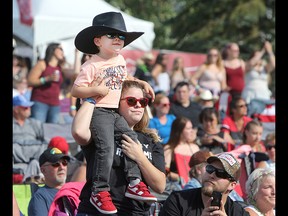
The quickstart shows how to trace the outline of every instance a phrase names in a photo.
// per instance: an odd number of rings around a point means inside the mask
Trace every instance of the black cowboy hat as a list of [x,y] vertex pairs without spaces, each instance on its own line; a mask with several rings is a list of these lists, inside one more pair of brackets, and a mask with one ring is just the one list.
[[89,54],[95,54],[99,52],[99,50],[93,41],[95,36],[99,36],[110,33],[118,33],[125,36],[124,47],[145,33],[143,32],[127,32],[124,20],[122,14],[119,12],[108,12],[97,15],[93,18],[92,26],[86,28],[79,32],[76,37],[74,43],[77,49],[84,53]]

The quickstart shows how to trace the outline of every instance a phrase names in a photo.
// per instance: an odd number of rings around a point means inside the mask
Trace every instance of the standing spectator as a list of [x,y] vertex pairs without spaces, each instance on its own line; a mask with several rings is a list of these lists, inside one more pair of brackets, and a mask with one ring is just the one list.
[[210,48],[208,52],[207,57],[207,61],[199,67],[197,71],[191,76],[191,82],[195,88],[199,92],[201,93],[204,89],[209,89],[212,93],[214,98],[218,99],[221,91],[226,90],[226,72],[224,68],[224,66],[221,55],[218,50],[219,49],[214,48]]
[[215,108],[208,107],[203,109],[199,116],[201,127],[198,128],[197,137],[198,137],[200,142],[198,144],[200,145],[200,149],[210,151],[214,154],[216,154],[224,152],[229,150],[232,140],[231,136],[228,134],[224,134],[221,130],[221,128],[219,122],[219,115]]
[[[85,53],[94,54],[91,59],[85,62],[81,67],[80,72],[75,81],[71,92],[72,96],[83,98],[82,101],[87,101],[95,105],[95,109],[93,113],[91,124],[92,137],[95,145],[95,156],[93,172],[93,180],[90,201],[98,211],[104,214],[109,214],[116,213],[117,209],[111,200],[109,202],[105,202],[110,195],[109,178],[113,163],[114,145],[114,136],[119,137],[123,134],[127,135],[137,142],[137,133],[131,129],[123,117],[118,113],[119,101],[126,101],[129,105],[134,106],[139,104],[143,110],[147,106],[149,101],[147,97],[136,98],[134,97],[121,98],[121,91],[124,80],[132,80],[136,81],[136,78],[128,74],[124,57],[120,53],[121,49],[141,36],[144,32],[127,32],[124,19],[121,13],[117,12],[106,12],[95,16],[91,26],[85,28],[78,33],[75,39],[75,45],[77,49]],[[127,169],[127,178],[129,182],[125,195],[130,198],[150,202],[157,199],[152,196],[146,186],[141,179],[141,174],[139,168],[135,162],[124,155],[125,163],[125,169]],[[137,82],[144,87],[147,93],[154,99],[154,93],[152,88],[147,82],[137,79]],[[96,80],[102,80],[97,86],[89,87]],[[135,193],[139,190],[141,192]]]
[[222,126],[221,130],[226,134],[230,134],[233,140],[232,144],[236,145],[234,146],[236,147],[242,143],[243,139],[243,134],[246,124],[252,120],[252,118],[248,117],[247,114],[247,105],[242,97],[234,97],[230,103],[229,105],[230,109],[230,115],[225,117],[222,121]]
[[38,120],[34,119],[30,117],[31,113],[31,106],[34,104],[22,95],[18,95],[13,98],[13,174],[15,168],[15,173],[23,174],[23,180],[31,176],[41,174],[40,169],[38,161],[40,154],[43,150],[47,148],[47,140],[45,140],[44,135],[43,123]]
[[62,153],[59,149],[55,148],[47,148],[41,155],[39,159],[40,167],[45,179],[45,185],[37,190],[33,195],[29,203],[28,208],[28,216],[47,216],[49,211],[50,206],[53,200],[55,195],[60,188],[64,185],[66,181],[67,171],[67,165],[70,159],[70,157]]
[[[223,153],[216,156],[212,156],[207,159],[206,171],[203,176],[202,181],[202,188],[189,189],[180,191],[173,191],[164,203],[163,207],[161,208],[159,216],[168,216],[191,215],[195,216],[206,215],[220,215],[247,216],[249,215],[239,203],[235,202],[228,196],[235,187],[240,175],[240,165],[236,158],[232,155],[228,153]],[[211,206],[212,196],[213,191],[221,192],[222,196],[220,207],[216,206]]]
[[[252,56],[248,61],[246,65],[245,86],[242,93],[242,97],[248,105],[251,100],[255,99],[267,101],[271,100],[272,93],[269,88],[269,83],[271,80],[270,74],[274,71],[275,67],[275,55],[274,55],[271,43],[266,40],[263,47],[260,51],[255,51]],[[268,55],[268,62],[262,57],[267,53]]]
[[199,115],[202,109],[202,107],[197,102],[193,101],[191,101],[190,96],[190,87],[188,82],[182,81],[177,84],[174,90],[175,94],[175,100],[173,100],[171,105],[170,112],[171,113],[175,115],[177,117],[183,116],[189,118],[193,123],[194,127],[198,127],[199,125]]
[[155,83],[151,73],[154,61],[154,56],[151,52],[147,52],[137,61],[136,65],[136,69],[134,74],[134,78],[135,77],[148,83],[154,88]]
[[[164,146],[165,165],[167,172],[167,178],[171,181],[178,181],[183,187],[188,181],[189,163],[190,157],[196,152],[200,150],[197,144],[195,144],[196,136],[196,131],[193,127],[192,122],[188,118],[184,117],[177,117],[172,124],[171,132],[170,137],[168,141]],[[175,155],[181,155],[181,160],[177,159]],[[184,170],[184,173],[181,171]]]
[[160,136],[162,141],[160,142],[165,145],[168,141],[170,136],[171,128],[172,124],[176,117],[174,114],[169,114],[170,106],[170,102],[168,97],[163,93],[159,93],[157,94],[156,94],[152,109],[153,118],[151,119],[150,120],[149,124],[149,128],[153,128],[157,130],[159,135]]
[[174,89],[179,82],[184,81],[189,81],[189,77],[186,71],[185,70],[184,65],[184,61],[183,57],[182,57],[178,56],[180,57],[175,57],[173,63],[172,70],[170,76],[171,84],[171,88]]
[[[141,144],[135,142],[126,135],[122,135],[122,141],[115,139],[115,151],[113,155],[113,165],[111,170],[109,183],[111,190],[111,197],[107,195],[103,202],[109,203],[112,199],[117,208],[117,215],[128,215],[132,216],[147,215],[151,204],[127,198],[125,194],[128,182],[125,177],[124,162],[123,154],[125,154],[137,163],[141,171],[144,180],[155,192],[160,193],[164,192],[165,182],[165,172],[163,148],[159,142],[159,138],[155,132],[147,127],[149,119],[146,108],[141,107],[139,102],[133,106],[125,100],[120,100],[119,107],[119,112],[125,119],[133,130],[137,131],[138,137]],[[91,139],[92,134],[89,128],[94,107],[91,103],[84,101],[77,113],[72,124],[72,134],[76,141],[80,144],[87,161],[87,167],[86,171],[87,181],[82,190],[80,197],[81,201],[79,205],[78,216],[91,215],[100,215],[99,211],[90,203],[90,198],[92,186],[92,171],[95,158],[95,140]],[[121,98],[132,97],[140,98],[144,97],[143,87],[138,82],[132,81],[124,81],[122,89]]]
[[168,57],[168,55],[164,53],[159,53],[157,56],[151,72],[153,78],[155,83],[154,88],[154,90],[156,93],[160,92],[164,92],[167,96],[170,94],[170,77],[167,71]]
[[64,55],[62,46],[58,43],[50,43],[47,48],[44,59],[39,60],[36,64],[31,70],[28,76],[28,82],[29,86],[33,87],[32,92],[31,99],[34,103],[31,110],[32,117],[39,120],[44,123],[59,123],[60,113],[60,100],[59,98],[61,90],[61,85],[63,81],[63,72],[67,78],[71,71],[62,69],[62,65],[64,61]]
[[245,85],[245,63],[239,56],[240,52],[239,47],[237,43],[230,43],[224,48],[223,53],[224,67],[225,67],[227,83],[227,89],[233,98],[236,96],[241,96],[243,89]]
[[250,174],[248,179],[246,183],[246,191],[248,195],[247,203],[250,205],[244,208],[248,213],[249,211],[250,216],[256,216],[267,215],[276,216],[275,206],[276,208],[276,199],[275,176],[275,171],[270,168],[257,168]]

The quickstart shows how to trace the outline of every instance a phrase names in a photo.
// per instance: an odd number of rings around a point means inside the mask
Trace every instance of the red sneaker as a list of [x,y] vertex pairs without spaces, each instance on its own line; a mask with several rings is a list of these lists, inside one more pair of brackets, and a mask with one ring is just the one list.
[[101,191],[103,192],[99,192],[95,195],[91,194],[90,201],[91,204],[100,212],[104,214],[113,214],[117,212],[117,210],[111,199],[110,194],[108,191]]
[[139,201],[150,202],[156,202],[157,200],[157,198],[151,194],[146,185],[142,182],[140,182],[140,183],[132,187],[129,184],[125,193],[125,196]]

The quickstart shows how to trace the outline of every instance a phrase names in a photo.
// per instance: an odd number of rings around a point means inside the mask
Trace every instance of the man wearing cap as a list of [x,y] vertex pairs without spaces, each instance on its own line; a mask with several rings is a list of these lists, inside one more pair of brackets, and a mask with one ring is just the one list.
[[18,174],[23,174],[23,180],[25,181],[26,178],[33,175],[40,175],[40,169],[38,161],[40,154],[43,150],[47,148],[47,142],[44,137],[44,133],[43,124],[38,120],[30,118],[31,112],[31,106],[34,104],[28,100],[25,96],[19,94],[13,98],[13,173]]
[[[211,215],[232,216],[249,215],[239,203],[235,202],[229,197],[229,193],[234,189],[240,176],[240,165],[237,159],[232,155],[226,152],[215,156],[210,156],[207,160],[206,171],[202,177],[202,187],[198,188],[172,192],[165,202],[163,207],[161,209],[159,216],[178,216],[183,215],[200,216]],[[220,208],[217,206],[211,206],[212,196],[213,191],[221,192],[222,196]]]
[[67,172],[67,165],[70,160],[69,156],[64,154],[57,148],[47,148],[41,155],[39,159],[40,167],[45,179],[45,185],[37,190],[33,195],[29,203],[28,210],[28,216],[47,216],[49,211],[50,206],[53,200],[55,195],[61,187],[65,184],[66,180]]

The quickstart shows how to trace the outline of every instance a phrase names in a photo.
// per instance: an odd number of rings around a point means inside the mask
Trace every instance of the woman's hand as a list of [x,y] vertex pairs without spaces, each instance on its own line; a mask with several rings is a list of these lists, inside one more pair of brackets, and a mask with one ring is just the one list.
[[122,142],[122,149],[123,153],[133,160],[137,162],[141,157],[146,156],[143,154],[142,145],[138,140],[138,143],[134,142],[128,135],[123,134],[122,137],[121,144]]

